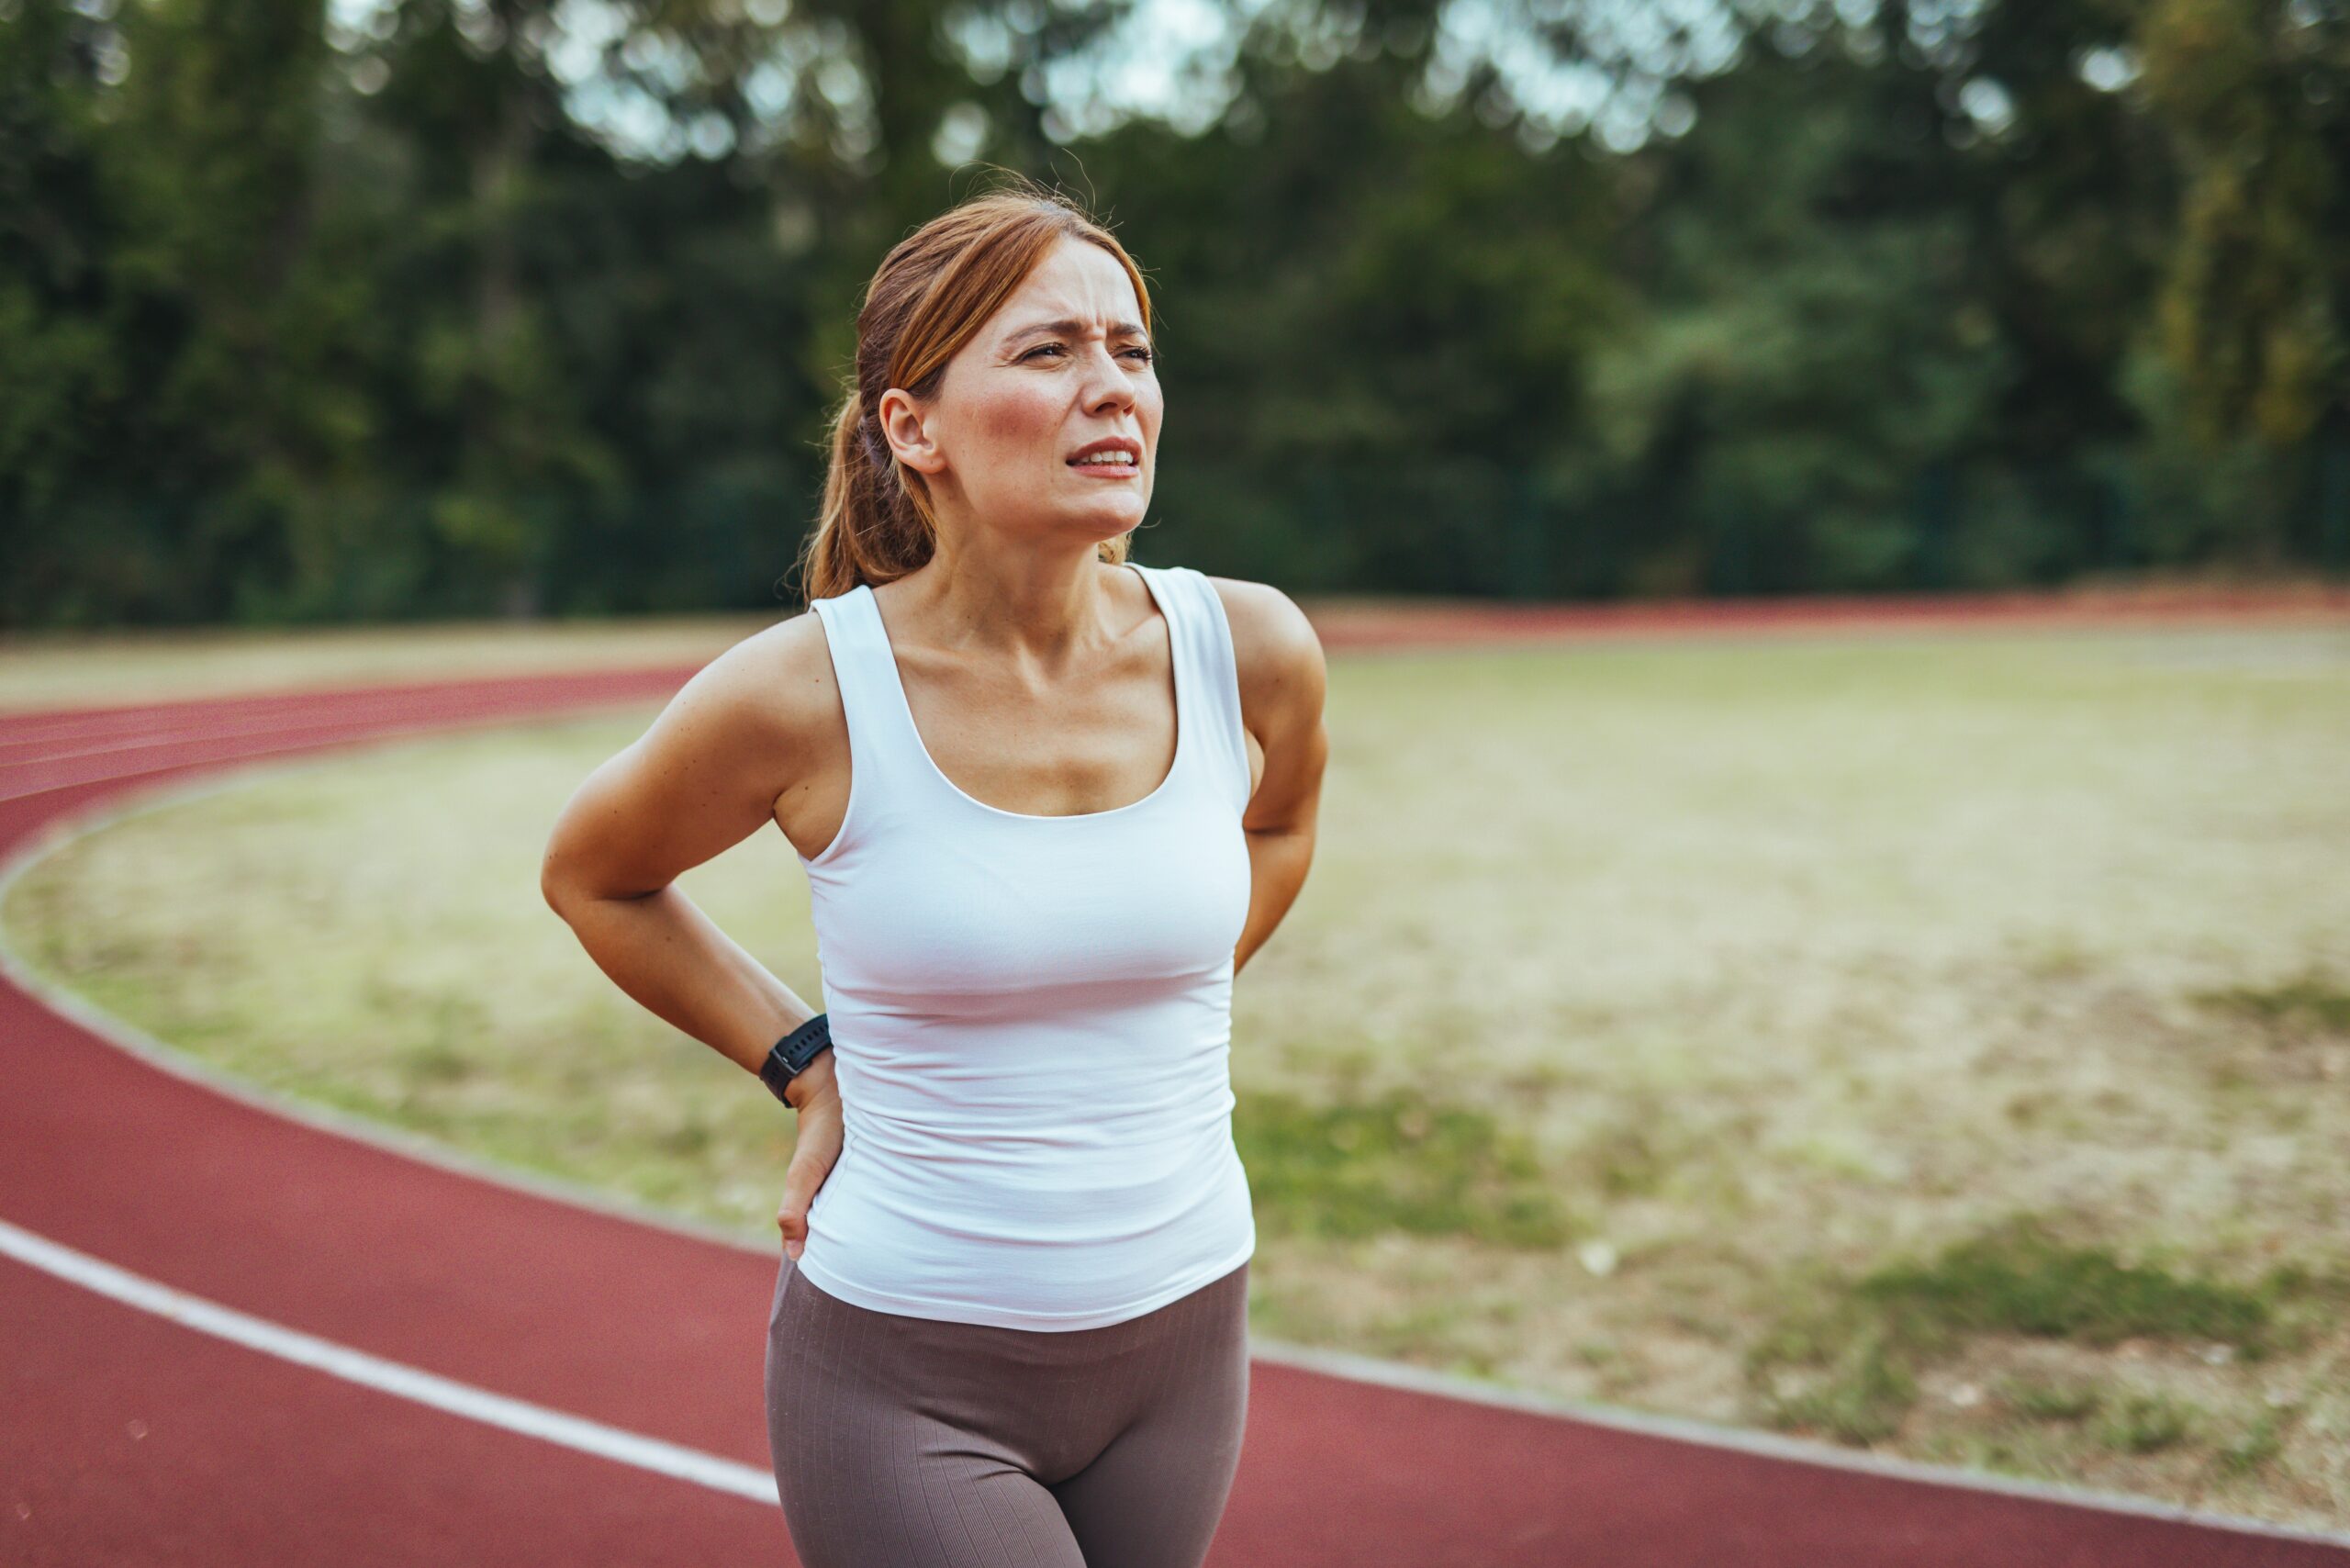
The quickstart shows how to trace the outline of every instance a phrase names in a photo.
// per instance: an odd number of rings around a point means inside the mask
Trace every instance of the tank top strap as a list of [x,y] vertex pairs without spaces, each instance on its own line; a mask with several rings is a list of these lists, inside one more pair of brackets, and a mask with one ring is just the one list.
[[1230,801],[1236,814],[1245,811],[1253,790],[1238,680],[1237,655],[1222,598],[1205,575],[1189,566],[1150,567],[1133,562],[1162,588],[1161,599],[1176,610],[1171,631],[1176,657],[1185,661],[1180,686],[1192,696],[1193,707],[1182,716],[1184,722],[1199,724],[1203,756],[1215,783]]
[[890,789],[909,787],[931,767],[902,700],[901,680],[871,586],[861,584],[841,595],[811,602],[822,618],[849,733],[853,778],[853,801],[865,815],[878,808],[876,795]]

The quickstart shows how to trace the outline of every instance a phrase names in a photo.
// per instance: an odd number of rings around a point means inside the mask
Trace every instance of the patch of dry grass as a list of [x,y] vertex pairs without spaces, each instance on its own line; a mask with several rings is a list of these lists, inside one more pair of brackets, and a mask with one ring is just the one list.
[[[2338,1528],[2350,1518],[2350,1336],[2337,1287],[2350,1273],[2350,632],[2309,629],[1628,645],[1351,656],[1332,663],[1332,754],[1315,871],[1283,929],[1240,978],[1236,1017],[1237,1127],[1266,1222],[1251,1283],[1259,1330],[1659,1411],[1815,1432],[1873,1447]],[[133,817],[35,868],[4,912],[17,946],[101,1002],[243,1076],[770,1238],[789,1119],[740,1070],[638,1010],[606,982],[536,897],[536,858],[553,812],[586,771],[643,728],[638,716],[385,747]],[[768,834],[687,878],[688,891],[812,1003],[821,997],[803,884],[788,845]],[[1964,1300],[2022,1293],[2045,1272],[2261,1305],[2263,1339],[2154,1316],[2113,1338],[2072,1319],[1960,1308]],[[2016,1218],[2042,1219],[2069,1251],[2031,1252]]]

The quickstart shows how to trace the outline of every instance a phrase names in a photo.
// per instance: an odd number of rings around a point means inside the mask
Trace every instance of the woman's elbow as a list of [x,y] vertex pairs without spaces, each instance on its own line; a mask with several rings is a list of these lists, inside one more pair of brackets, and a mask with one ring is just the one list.
[[568,874],[562,859],[552,845],[543,857],[540,885],[543,897],[553,912],[568,920],[567,909],[578,897],[576,884]]

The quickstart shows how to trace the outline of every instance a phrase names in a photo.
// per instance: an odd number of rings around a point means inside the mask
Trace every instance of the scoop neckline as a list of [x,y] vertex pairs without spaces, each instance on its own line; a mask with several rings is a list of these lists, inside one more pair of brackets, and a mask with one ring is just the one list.
[[1168,627],[1176,711],[1176,745],[1168,771],[1149,793],[1135,801],[1097,812],[1046,814],[1014,812],[982,801],[957,786],[940,767],[922,737],[904,688],[895,654],[870,584],[861,584],[878,633],[891,690],[913,747],[933,775],[950,793],[990,814],[1024,822],[1045,823],[1083,822],[1130,814],[1153,804],[1171,790],[1184,765],[1191,733],[1180,634],[1174,616],[1150,572],[1139,563],[1128,561],[1117,564],[1134,569]]

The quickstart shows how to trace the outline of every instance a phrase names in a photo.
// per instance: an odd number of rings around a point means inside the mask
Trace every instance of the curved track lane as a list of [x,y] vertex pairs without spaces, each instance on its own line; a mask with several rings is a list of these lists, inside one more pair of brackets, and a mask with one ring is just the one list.
[[[11,957],[0,1005],[0,1560],[18,1564],[789,1563],[792,1551],[770,1489],[759,1375],[776,1255],[246,1092],[36,980]],[[2350,1565],[2350,1540],[2113,1498],[1872,1461],[1830,1447],[1560,1403],[1482,1395],[1445,1379],[1259,1343],[1242,1467],[1212,1561],[1225,1568],[1376,1564],[1784,1568]],[[0,718],[0,854],[20,868],[50,834],[147,792],[248,763],[413,734],[659,701],[692,672],[677,668],[272,695]]]

